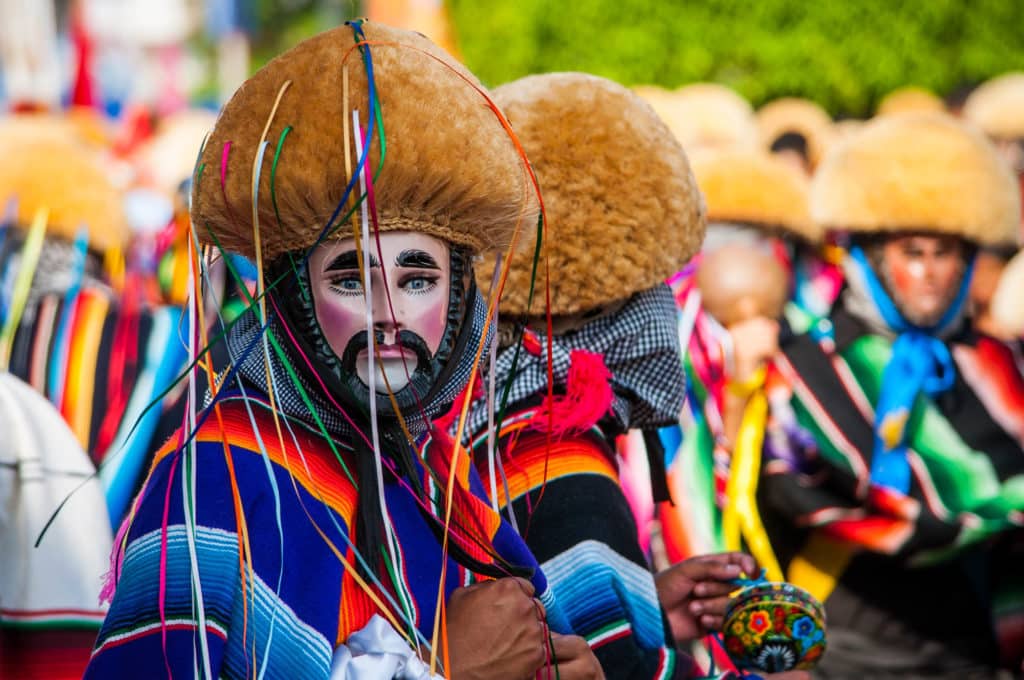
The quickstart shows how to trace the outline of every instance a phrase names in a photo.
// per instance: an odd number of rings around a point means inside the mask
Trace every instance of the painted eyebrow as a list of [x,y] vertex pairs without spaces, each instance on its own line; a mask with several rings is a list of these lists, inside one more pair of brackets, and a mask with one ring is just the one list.
[[396,265],[400,267],[405,267],[440,270],[440,267],[432,255],[422,250],[414,249],[402,251],[396,258]]
[[[355,250],[351,250],[340,254],[332,260],[326,268],[326,271],[350,270],[358,270],[361,253]],[[370,267],[378,267],[379,263],[375,255],[371,253],[370,258]]]

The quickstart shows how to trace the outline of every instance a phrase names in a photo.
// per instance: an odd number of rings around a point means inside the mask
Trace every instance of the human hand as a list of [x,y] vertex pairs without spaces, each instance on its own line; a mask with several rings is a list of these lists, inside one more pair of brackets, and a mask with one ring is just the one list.
[[756,562],[750,555],[736,552],[697,556],[680,562],[657,574],[655,578],[660,603],[667,615],[674,638],[678,643],[688,642],[721,629],[729,594],[738,588],[731,582],[742,574],[752,575],[757,572]]
[[563,680],[604,680],[604,673],[595,655],[584,638],[573,635],[561,635],[554,632],[551,637],[554,658],[557,665],[557,672],[554,664],[541,670],[537,675],[537,680],[553,680],[557,677]]
[[547,630],[544,606],[533,596],[535,589],[529,581],[519,578],[503,578],[456,589],[449,598],[446,607],[450,660],[449,679],[454,680],[531,680],[547,660]]
[[779,325],[777,321],[761,316],[756,316],[733,324],[728,328],[733,348],[733,364],[730,379],[739,382],[746,381],[769,359],[778,351]]

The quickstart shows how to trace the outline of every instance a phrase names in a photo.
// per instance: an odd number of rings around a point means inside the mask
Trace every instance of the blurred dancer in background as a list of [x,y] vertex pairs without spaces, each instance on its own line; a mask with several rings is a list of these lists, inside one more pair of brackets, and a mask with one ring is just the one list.
[[1018,230],[1021,201],[1012,175],[985,138],[945,114],[884,115],[831,152],[821,164],[812,186],[812,214],[823,226],[849,234],[846,285],[830,317],[830,333],[816,338],[809,333],[784,341],[774,363],[789,387],[790,400],[773,404],[760,487],[761,514],[787,577],[827,602],[829,646],[819,673],[828,678],[995,677],[1000,666],[1019,669],[1024,640],[1019,622],[1022,481],[1024,477],[1024,382],[1006,346],[971,331],[966,300],[977,247],[1004,242]]

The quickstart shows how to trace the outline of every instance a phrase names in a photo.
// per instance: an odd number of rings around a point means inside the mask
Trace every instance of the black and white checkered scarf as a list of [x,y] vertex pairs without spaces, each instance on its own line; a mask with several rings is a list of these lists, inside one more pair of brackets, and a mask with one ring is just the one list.
[[[81,255],[73,243],[61,238],[44,238],[20,322],[26,326],[34,322],[39,305],[44,297],[51,294],[64,295],[76,282],[83,287],[97,287],[108,290],[102,282],[102,266],[97,255],[86,253],[84,262],[80,261]],[[20,233],[12,234],[8,233],[0,250],[0,292],[0,304],[10,304],[6,297],[10,293],[9,288],[22,263],[21,249],[24,245],[24,235]]]
[[[669,286],[662,284],[655,288],[635,294],[618,310],[590,321],[578,329],[553,337],[551,351],[555,392],[565,388],[573,350],[584,350],[602,355],[612,376],[610,380],[614,394],[611,417],[617,430],[656,428],[676,423],[685,398],[685,375],[681,361],[675,302]],[[499,352],[495,364],[496,403],[500,400],[507,381],[512,380],[508,402],[510,408],[517,403],[548,391],[547,341],[542,338],[540,355],[520,350],[515,374],[510,376],[516,347],[509,347]],[[466,433],[479,433],[488,426],[488,399],[482,398],[470,405]]]

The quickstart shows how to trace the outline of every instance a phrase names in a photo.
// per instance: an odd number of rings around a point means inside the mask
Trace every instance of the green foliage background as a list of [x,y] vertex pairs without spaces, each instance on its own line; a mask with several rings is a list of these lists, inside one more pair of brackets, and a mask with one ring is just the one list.
[[694,81],[718,81],[736,88],[756,105],[783,95],[805,96],[817,101],[835,114],[863,116],[872,112],[881,96],[902,85],[921,85],[945,96],[1009,70],[1024,70],[1024,0],[614,0],[447,0],[464,61],[491,86],[531,73],[564,70],[588,71],[628,84],[655,83],[671,88]]

